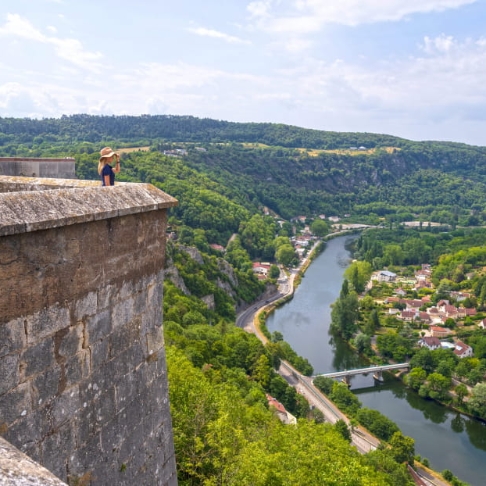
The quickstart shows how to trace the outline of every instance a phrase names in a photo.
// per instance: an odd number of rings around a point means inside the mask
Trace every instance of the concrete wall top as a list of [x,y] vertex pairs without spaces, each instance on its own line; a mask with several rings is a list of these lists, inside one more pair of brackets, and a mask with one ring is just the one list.
[[18,234],[122,216],[173,207],[178,204],[177,200],[150,184],[138,183],[118,183],[111,187],[102,187],[98,181],[0,176],[0,236]]
[[45,468],[40,465],[21,452],[8,442],[0,437],[0,483],[9,486],[66,486],[66,484],[51,473]]

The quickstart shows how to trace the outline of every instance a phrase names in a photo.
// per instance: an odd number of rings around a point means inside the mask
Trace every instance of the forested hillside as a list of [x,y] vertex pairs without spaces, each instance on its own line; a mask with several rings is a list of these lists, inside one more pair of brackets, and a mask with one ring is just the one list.
[[327,132],[275,124],[237,123],[177,116],[106,117],[76,115],[57,119],[32,120],[0,118],[0,156],[71,155],[77,157],[80,177],[96,177],[94,162],[99,148],[104,145],[114,145],[118,148],[149,146],[156,155],[146,161],[147,154],[124,153],[126,167],[132,170],[123,174],[142,180],[155,178],[161,182],[167,158],[160,155],[160,151],[178,148],[188,152],[181,156],[185,170],[189,167],[220,185],[218,191],[242,205],[254,208],[264,205],[287,220],[298,215],[337,214],[377,223],[380,217],[401,221],[411,218],[451,224],[482,224],[486,217],[486,148],[443,142],[414,142],[381,134]]

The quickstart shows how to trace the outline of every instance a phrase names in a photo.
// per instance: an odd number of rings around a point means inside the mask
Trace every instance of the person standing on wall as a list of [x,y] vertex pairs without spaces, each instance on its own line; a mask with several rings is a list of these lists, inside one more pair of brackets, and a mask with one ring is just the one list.
[[[120,167],[119,154],[115,152],[109,147],[104,147],[100,152],[101,157],[99,158],[98,172],[101,177],[102,181],[102,186],[115,186],[115,174],[120,172]],[[112,166],[114,158],[116,160],[115,167]]]

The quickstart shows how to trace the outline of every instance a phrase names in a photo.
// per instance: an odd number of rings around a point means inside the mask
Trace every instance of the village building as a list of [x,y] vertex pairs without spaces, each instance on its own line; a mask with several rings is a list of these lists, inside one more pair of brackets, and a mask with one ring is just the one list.
[[377,273],[377,280],[380,282],[393,282],[395,281],[397,276],[396,273],[390,271],[384,270]]
[[431,324],[432,322],[432,320],[429,314],[428,313],[424,311],[420,311],[418,315],[418,319],[425,324]]
[[455,345],[455,349],[453,350],[454,354],[460,358],[472,357],[473,356],[473,352],[472,348],[461,341],[460,340],[456,340]]
[[275,398],[268,394],[266,394],[267,401],[270,409],[273,409],[280,420],[285,424],[297,425],[297,421],[296,417],[291,414],[285,409],[284,405],[275,399]]
[[421,306],[422,308],[423,303],[421,300],[413,299],[406,299],[404,302],[406,306],[407,309],[419,309]]
[[399,318],[404,321],[406,322],[410,322],[416,319],[418,315],[416,311],[414,310],[404,310],[399,314]]
[[418,341],[419,346],[428,348],[429,350],[433,350],[441,348],[441,344],[440,340],[436,337],[431,336],[427,336],[422,338]]
[[253,272],[259,275],[260,276],[267,277],[268,273],[270,269],[271,265],[270,263],[257,262],[253,262]]
[[393,292],[397,295],[401,297],[404,297],[407,293],[406,291],[401,288],[398,288]]
[[430,331],[433,337],[441,338],[448,337],[451,333],[450,329],[439,326],[430,326]]

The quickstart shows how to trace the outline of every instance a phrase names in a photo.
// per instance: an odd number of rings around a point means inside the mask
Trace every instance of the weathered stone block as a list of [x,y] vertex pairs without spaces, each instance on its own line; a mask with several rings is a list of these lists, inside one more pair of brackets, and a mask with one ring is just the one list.
[[133,322],[122,327],[115,328],[110,337],[110,356],[112,357],[120,355],[128,348],[135,345],[139,345],[140,341],[140,319],[135,319]]
[[106,363],[109,358],[109,343],[108,338],[97,342],[91,345],[89,349],[91,354],[91,371],[94,372],[98,370],[102,366]]
[[61,427],[53,434],[48,435],[42,443],[42,458],[43,465],[58,477],[67,477],[67,458],[61,451],[73,450],[75,447],[75,437],[73,427],[71,423],[67,423]]
[[60,366],[57,365],[46,370],[35,377],[32,382],[32,397],[34,405],[34,408],[43,406],[47,402],[53,399],[59,392],[61,384],[61,377],[62,375]]
[[118,452],[124,440],[129,436],[127,423],[126,422],[126,417],[122,414],[116,414],[112,420],[105,425],[101,432],[101,448],[107,453],[113,453],[114,457],[118,458]]
[[164,347],[164,338],[161,326],[153,330],[146,335],[146,339],[147,351],[148,355],[151,355],[159,350]]
[[90,373],[90,355],[88,350],[83,350],[77,354],[66,360],[65,369],[66,387],[70,388],[69,387],[81,382],[81,380],[87,377]]
[[43,372],[56,364],[54,352],[54,342],[52,338],[48,338],[35,345],[33,345],[25,350],[21,357],[21,359],[23,366],[23,372],[24,378],[28,378],[32,376]]
[[122,326],[129,322],[133,319],[135,315],[135,311],[134,300],[132,297],[127,297],[122,300],[118,301],[113,305],[112,316],[112,323],[114,328]]
[[33,316],[26,318],[27,324],[27,340],[29,344],[34,344],[47,337],[52,335],[56,332],[69,326],[70,322],[69,309],[55,305],[51,307],[37,312]]
[[40,410],[35,410],[17,420],[8,427],[3,437],[24,452],[25,452],[29,449],[38,445],[41,441],[51,430],[50,419],[45,409],[38,409]]
[[31,403],[30,388],[28,383],[23,383],[0,397],[0,423],[5,423],[9,425],[17,419],[26,416],[32,412]]
[[15,387],[19,381],[19,356],[11,354],[1,357],[0,358],[0,395],[4,394],[9,390]]
[[117,295],[118,290],[116,285],[112,284],[106,284],[98,289],[97,295],[98,307],[98,313],[111,308],[111,304]]
[[56,429],[68,421],[72,421],[75,417],[77,411],[80,409],[81,405],[80,396],[78,387],[72,387],[64,392],[52,401],[52,426]]
[[111,314],[109,310],[105,310],[86,320],[87,343],[90,345],[106,337],[111,333],[112,327],[111,318]]
[[55,339],[56,343],[56,347],[55,351],[56,355],[64,358],[75,355],[82,350],[84,339],[84,324],[78,322],[78,324],[60,332],[56,333]]
[[25,340],[24,319],[16,319],[8,323],[0,324],[0,357],[17,351],[25,347]]
[[92,292],[88,293],[84,298],[78,299],[75,303],[74,318],[77,320],[83,320],[88,316],[92,316],[96,314],[98,307],[98,297],[97,292]]

